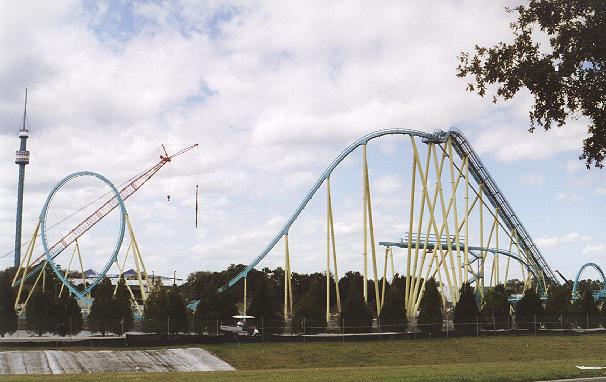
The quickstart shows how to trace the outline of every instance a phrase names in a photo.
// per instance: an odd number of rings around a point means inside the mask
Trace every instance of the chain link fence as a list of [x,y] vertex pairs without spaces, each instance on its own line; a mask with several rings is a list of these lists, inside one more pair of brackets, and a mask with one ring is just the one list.
[[17,332],[0,338],[0,346],[47,346],[51,347],[72,346],[100,346],[133,347],[196,344],[221,343],[309,342],[328,341],[359,341],[428,338],[553,335],[579,335],[606,331],[604,316],[583,316],[570,314],[557,316],[536,316],[514,319],[508,318],[487,320],[478,317],[470,322],[454,322],[450,317],[440,322],[420,324],[416,321],[375,319],[371,321],[347,320],[314,320],[306,318],[286,321],[280,320],[251,319],[239,322],[214,320],[202,322],[192,320],[174,319],[134,321],[130,326],[122,320],[105,320],[101,323],[95,323],[85,320],[80,331],[72,327],[53,326],[44,328],[34,328],[25,320],[19,320]]

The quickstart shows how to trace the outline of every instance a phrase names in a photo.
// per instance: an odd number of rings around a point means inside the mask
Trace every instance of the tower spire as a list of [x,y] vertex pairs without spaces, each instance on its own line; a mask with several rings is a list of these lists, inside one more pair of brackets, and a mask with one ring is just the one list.
[[25,171],[25,167],[29,162],[29,152],[26,147],[28,136],[29,138],[29,131],[26,127],[27,109],[27,88],[25,91],[25,102],[24,107],[23,122],[21,130],[17,133],[20,140],[20,146],[18,151],[16,151],[16,158],[15,162],[19,167],[19,169],[17,203],[16,225],[15,244],[15,251],[14,266],[19,268],[21,261],[21,238],[22,222],[23,200],[23,195]]

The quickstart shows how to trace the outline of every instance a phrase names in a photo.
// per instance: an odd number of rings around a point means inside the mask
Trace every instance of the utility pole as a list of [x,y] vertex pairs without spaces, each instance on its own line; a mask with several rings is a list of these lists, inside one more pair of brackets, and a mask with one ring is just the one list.
[[29,151],[27,151],[26,146],[27,140],[29,136],[29,131],[26,127],[27,99],[27,88],[25,94],[25,102],[22,127],[18,134],[20,141],[20,147],[18,151],[16,151],[16,158],[15,162],[19,167],[17,202],[16,225],[14,267],[19,268],[21,261],[21,247],[22,225],[23,199],[23,195],[25,171],[25,167],[29,162]]

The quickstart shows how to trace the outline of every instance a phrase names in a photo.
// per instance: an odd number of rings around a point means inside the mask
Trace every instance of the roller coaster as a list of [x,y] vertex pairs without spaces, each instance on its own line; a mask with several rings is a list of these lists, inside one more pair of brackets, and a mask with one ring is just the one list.
[[[291,251],[289,247],[289,232],[308,204],[324,185],[326,197],[326,290],[327,295],[326,314],[337,313],[341,310],[338,282],[330,283],[339,280],[330,180],[334,171],[344,159],[360,151],[362,156],[362,186],[363,212],[361,217],[363,224],[361,256],[364,281],[364,298],[368,301],[369,293],[374,293],[375,313],[380,315],[389,257],[393,274],[393,248],[403,249],[406,281],[405,298],[407,315],[414,316],[418,310],[425,283],[431,277],[438,278],[444,296],[453,302],[457,302],[460,287],[467,282],[473,284],[481,295],[489,288],[509,279],[515,266],[519,271],[525,288],[533,284],[545,295],[547,287],[559,283],[555,274],[499,187],[467,139],[459,130],[453,128],[447,131],[436,131],[432,133],[406,129],[389,129],[373,132],[357,140],[339,154],[317,180],[290,217],[269,243],[256,258],[219,291],[223,291],[242,281],[246,290],[248,273],[262,261],[282,240],[284,248],[284,316],[288,317],[293,313]],[[410,153],[410,190],[408,211],[402,211],[408,229],[400,240],[377,242],[374,227],[367,147],[373,139],[389,135],[398,135],[408,137],[407,149]],[[378,267],[378,245],[385,248],[382,287]],[[331,312],[330,295],[331,285],[336,285],[336,312]],[[371,268],[374,291],[368,291],[369,263]],[[197,300],[190,307],[196,307]]]
[[[488,289],[508,280],[515,273],[522,280],[524,289],[534,285],[544,297],[550,285],[558,284],[557,278],[512,207],[467,139],[459,130],[453,128],[447,131],[425,132],[407,129],[389,129],[373,132],[355,141],[337,156],[316,181],[290,217],[260,254],[238,274],[218,291],[224,291],[242,281],[247,296],[247,276],[282,240],[284,248],[284,318],[293,314],[293,300],[290,231],[310,202],[324,186],[326,199],[326,318],[341,311],[337,249],[330,177],[346,158],[361,151],[362,177],[362,232],[360,252],[363,270],[363,297],[374,302],[375,315],[380,316],[385,293],[388,263],[394,278],[394,249],[402,252],[405,281],[404,297],[408,317],[416,316],[427,279],[437,278],[443,296],[454,304],[458,301],[460,288],[465,282],[474,285],[481,298]],[[154,166],[135,177],[119,191],[101,175],[88,172],[75,173],[64,178],[49,195],[25,259],[13,281],[20,293],[24,281],[37,274],[48,264],[71,293],[81,300],[89,302],[90,293],[117,258],[126,224],[134,251],[138,249],[123,201],[137,190],[171,159],[197,146],[193,145],[171,156],[167,154]],[[373,140],[386,136],[401,136],[405,138],[405,151],[410,157],[410,165],[404,175],[410,179],[408,205],[402,213],[407,229],[398,240],[377,241],[375,229],[367,147]],[[55,261],[56,257],[73,242],[79,252],[77,239],[116,207],[120,207],[120,235],[113,254],[100,275],[88,286],[78,289],[71,283]],[[46,238],[46,211],[53,196],[64,183],[79,176],[94,176],[110,186],[114,196],[52,246],[48,246]],[[598,264],[588,262],[579,271],[574,282],[573,299],[579,298],[578,286],[581,274],[588,268],[596,268],[604,284],[606,279]],[[40,226],[45,254],[32,261],[33,244]],[[141,284],[146,273],[139,253],[135,258]],[[384,247],[383,274],[379,274],[379,247]],[[606,300],[606,288],[593,292],[596,300]],[[331,304],[331,288],[335,289],[336,304]],[[199,302],[194,300],[188,307],[195,309]],[[142,283],[141,292],[146,289]]]

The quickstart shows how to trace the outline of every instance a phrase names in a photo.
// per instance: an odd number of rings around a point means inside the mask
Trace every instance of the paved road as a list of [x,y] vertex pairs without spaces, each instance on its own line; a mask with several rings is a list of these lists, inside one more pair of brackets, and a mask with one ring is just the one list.
[[565,379],[546,381],[539,381],[542,382],[606,382],[606,377],[592,377],[590,378],[583,378],[569,379]]
[[236,370],[227,363],[215,356],[200,348],[182,348],[178,349],[130,350],[63,351],[53,350],[23,351],[17,350],[0,352],[0,374],[51,374],[74,373],[112,372],[129,372],[134,371],[149,372],[172,371],[225,371]]

